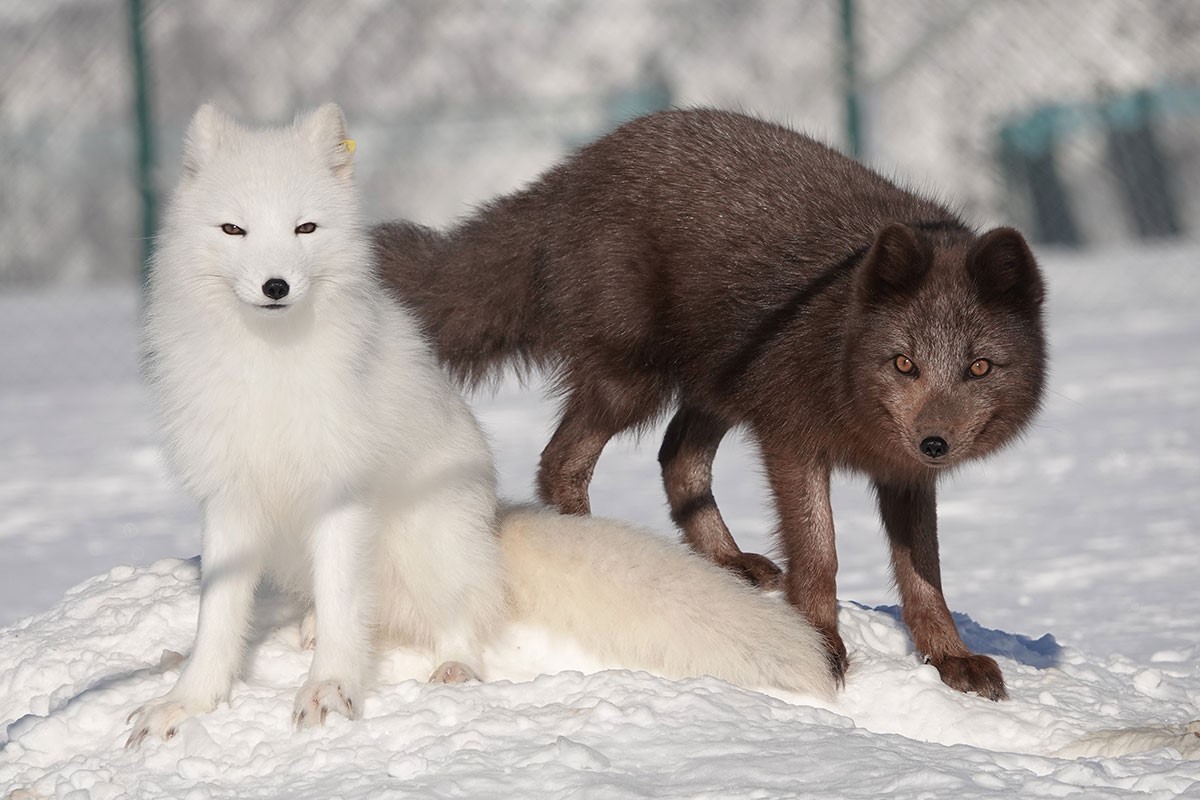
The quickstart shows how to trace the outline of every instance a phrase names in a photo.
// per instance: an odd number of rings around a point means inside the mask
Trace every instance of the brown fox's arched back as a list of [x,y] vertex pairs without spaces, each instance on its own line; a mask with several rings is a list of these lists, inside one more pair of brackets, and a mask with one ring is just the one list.
[[740,114],[710,110],[666,111],[632,121],[582,149],[527,187],[485,206],[457,228],[441,233],[400,222],[376,227],[375,240],[385,281],[419,311],[443,361],[466,383],[477,383],[510,364],[550,371],[564,397],[560,424],[543,452],[537,481],[542,500],[566,513],[588,513],[588,486],[597,459],[609,438],[675,410],[659,454],[672,516],[694,548],[760,585],[780,582],[779,568],[762,556],[741,552],[725,525],[711,491],[711,462],[724,435],[732,426],[746,425],[760,445],[779,516],[787,597],[826,635],[832,668],[841,676],[847,660],[836,626],[836,556],[828,491],[830,471],[839,468],[866,473],[873,481],[892,550],[894,572],[915,643],[953,687],[1003,698],[1003,680],[994,660],[971,654],[960,641],[941,593],[934,484],[940,471],[992,452],[1018,437],[1040,404],[1045,364],[1040,271],[1020,233],[1002,228],[980,235],[947,208],[894,184],[806,135]]

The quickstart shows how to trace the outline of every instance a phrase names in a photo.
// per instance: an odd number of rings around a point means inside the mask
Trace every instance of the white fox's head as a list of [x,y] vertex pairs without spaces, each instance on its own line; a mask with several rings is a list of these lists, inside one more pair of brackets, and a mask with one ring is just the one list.
[[183,174],[164,222],[164,241],[178,250],[155,259],[155,291],[161,296],[177,289],[191,292],[198,288],[230,292],[250,311],[264,315],[281,314],[303,303],[320,284],[356,283],[368,269],[361,244],[358,199],[353,183],[353,143],[348,139],[343,114],[336,104],[326,104],[288,126],[254,129],[241,126],[211,105],[199,107],[190,124],[184,141]]

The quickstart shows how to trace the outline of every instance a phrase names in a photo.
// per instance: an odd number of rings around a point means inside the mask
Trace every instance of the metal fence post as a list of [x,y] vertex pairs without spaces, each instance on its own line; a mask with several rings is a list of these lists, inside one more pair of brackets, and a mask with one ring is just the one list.
[[141,257],[140,273],[143,284],[145,283],[156,227],[157,197],[154,177],[155,153],[148,84],[148,69],[143,27],[143,0],[128,0],[131,39],[130,44],[133,70],[137,148],[137,171],[136,178],[142,204]]
[[842,54],[842,68],[847,145],[851,156],[857,159],[863,156],[863,148],[860,105],[860,89],[857,70],[857,44],[855,27],[856,15],[855,0],[841,0],[840,7]]

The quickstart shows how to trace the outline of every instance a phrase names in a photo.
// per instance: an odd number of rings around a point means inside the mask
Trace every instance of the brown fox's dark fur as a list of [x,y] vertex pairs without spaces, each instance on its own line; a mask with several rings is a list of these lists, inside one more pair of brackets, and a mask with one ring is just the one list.
[[1038,268],[1020,233],[1004,228],[979,235],[944,207],[900,188],[855,162],[792,130],[733,113],[697,110],[658,113],[631,122],[583,149],[523,190],[495,201],[445,235],[403,222],[380,225],[374,233],[385,279],[420,312],[442,359],[467,383],[477,383],[509,363],[552,370],[565,397],[560,425],[542,454],[538,483],[542,500],[566,513],[589,513],[588,484],[602,448],[612,436],[677,407],[659,454],[672,516],[697,551],[763,585],[779,582],[779,570],[766,558],[737,549],[711,493],[711,465],[727,429],[745,424],[760,447],[778,510],[786,596],[824,633],[834,671],[843,674],[847,655],[836,624],[836,555],[828,486],[832,469],[856,470],[871,477],[891,547],[894,573],[913,640],[950,686],[998,700],[1006,695],[1002,675],[993,659],[969,653],[956,631],[941,591],[934,487],[940,470],[992,452],[1017,437],[1039,406],[1044,378],[1043,289]]

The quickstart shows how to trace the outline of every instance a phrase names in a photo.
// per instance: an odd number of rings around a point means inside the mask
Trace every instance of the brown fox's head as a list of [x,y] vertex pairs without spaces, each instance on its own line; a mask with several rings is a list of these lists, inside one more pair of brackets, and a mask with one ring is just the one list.
[[901,224],[890,224],[881,231],[856,274],[847,340],[846,376],[853,412],[891,461],[933,471],[990,453],[1016,438],[1039,408],[1043,390],[1046,357],[1042,317],[1044,290],[1039,268],[1022,235],[1011,228],[997,228],[977,238],[958,234],[923,233]]

